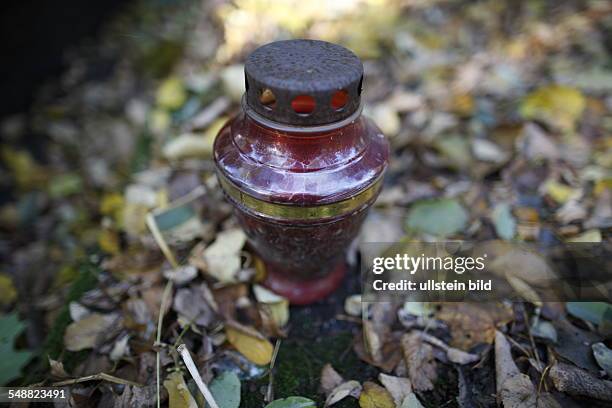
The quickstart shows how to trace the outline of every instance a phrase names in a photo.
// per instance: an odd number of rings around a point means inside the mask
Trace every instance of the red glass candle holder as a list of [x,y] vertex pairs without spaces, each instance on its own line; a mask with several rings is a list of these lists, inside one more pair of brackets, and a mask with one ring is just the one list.
[[252,247],[266,264],[267,274],[264,285],[287,298],[294,304],[307,304],[327,296],[340,285],[346,271],[345,252],[357,234],[367,211],[378,195],[387,163],[389,147],[382,133],[369,119],[362,117],[360,99],[363,70],[360,60],[349,50],[327,42],[308,40],[292,40],[272,43],[257,49],[247,60],[245,67],[246,91],[242,106],[243,111],[224,126],[215,140],[214,155],[219,181],[227,198],[231,203]]

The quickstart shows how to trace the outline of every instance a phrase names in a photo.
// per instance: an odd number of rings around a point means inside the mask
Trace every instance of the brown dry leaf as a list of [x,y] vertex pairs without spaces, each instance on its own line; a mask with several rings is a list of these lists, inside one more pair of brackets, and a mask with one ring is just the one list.
[[468,350],[472,347],[478,344],[483,343],[492,344],[495,337],[495,330],[497,326],[505,324],[513,319],[513,312],[510,308],[500,303],[475,304],[461,302],[457,303],[445,303],[437,314],[437,318],[446,322],[449,328],[452,337],[450,345],[462,350]]
[[505,408],[560,408],[560,405],[555,401],[553,397],[546,393],[538,393],[528,376],[520,372],[513,359],[510,350],[510,345],[503,334],[497,330],[495,333],[495,355],[497,395],[501,400]]
[[395,408],[395,404],[391,395],[385,388],[375,383],[369,381],[364,383],[362,392],[359,398],[359,404],[361,408]]
[[576,396],[583,396],[606,401],[612,401],[612,381],[601,380],[589,372],[578,367],[565,363],[559,362],[551,367],[549,375],[552,380],[555,387],[560,391]]
[[453,347],[448,346],[447,344],[435,337],[423,332],[418,332],[423,340],[435,346],[444,350],[447,354],[447,358],[452,362],[458,364],[469,364],[474,362],[478,360],[479,356],[475,354],[468,353]]
[[248,327],[244,327],[234,323],[232,324],[227,324],[225,330],[228,342],[234,346],[239,352],[252,362],[259,365],[266,365],[271,361],[274,348],[272,344],[254,329]]
[[422,340],[418,332],[412,332],[402,336],[401,343],[405,360],[408,370],[411,383],[414,389],[418,391],[427,391],[433,389],[433,382],[437,376],[435,360],[433,354],[433,348]]
[[60,379],[65,379],[70,377],[66,372],[65,370],[62,362],[54,360],[49,357],[48,358],[48,359],[51,371],[51,375],[55,378]]
[[349,396],[351,396],[358,399],[362,391],[361,385],[356,380],[352,380],[343,383],[337,386],[331,391],[326,400],[324,406],[328,407],[336,403]]
[[399,344],[399,335],[394,335],[387,341],[383,345],[381,349],[382,357],[381,361],[374,361],[366,348],[365,341],[363,332],[356,335],[354,343],[354,350],[359,358],[369,364],[377,367],[386,372],[392,371],[402,359],[402,355]]
[[327,363],[324,366],[321,372],[321,379],[320,383],[321,385],[321,389],[326,396],[335,388],[344,382],[344,380],[340,374],[333,368],[331,364]]
[[400,407],[402,403],[412,392],[412,388],[410,380],[407,378],[398,377],[387,375],[381,372],[378,377],[379,380],[384,386],[394,399],[396,406]]
[[203,282],[201,285],[193,287],[188,287],[177,290],[173,302],[173,309],[188,322],[202,326],[207,326],[214,321],[215,314],[208,302],[206,298],[207,285]]
[[64,343],[68,351],[77,351],[95,347],[102,340],[109,329],[117,323],[118,316],[115,314],[107,314],[93,313],[88,316],[76,322],[71,323],[66,329],[64,336]]
[[363,326],[364,344],[366,347],[366,349],[373,360],[378,363],[382,362],[383,357],[382,350],[383,340],[380,334],[375,330],[375,326],[372,322],[368,320],[363,320]]
[[195,400],[189,391],[181,373],[179,372],[170,373],[163,384],[168,392],[169,398],[169,408],[197,408],[198,406]]

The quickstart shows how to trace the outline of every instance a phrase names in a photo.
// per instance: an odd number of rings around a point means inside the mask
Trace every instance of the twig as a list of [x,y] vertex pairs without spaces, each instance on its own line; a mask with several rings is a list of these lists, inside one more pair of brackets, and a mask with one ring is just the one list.
[[[148,213],[146,217],[146,222],[156,242],[173,268],[177,268],[179,264],[171,251],[158,228],[154,217],[152,213]],[[161,335],[163,323],[164,312],[165,312],[167,303],[173,288],[173,282],[169,280],[166,284],[162,296],[158,318],[156,338],[156,346],[161,345]],[[160,386],[160,373],[161,369],[160,365],[160,353],[158,349],[156,352],[156,386],[157,408],[161,407],[160,395],[161,391]]]
[[99,373],[75,379],[64,380],[50,384],[52,386],[60,386],[71,385],[84,382],[97,380],[101,380],[115,383],[120,384],[142,387],[144,385],[131,381],[127,380],[104,373]]
[[[529,337],[534,356],[539,366],[543,365],[542,364],[540,360],[538,351],[537,350],[534,338],[531,332],[531,327],[528,318],[527,312],[523,304],[523,313],[527,328],[528,337]],[[537,316],[537,319],[539,319],[539,316]]]
[[181,356],[188,370],[206,401],[210,406],[212,408],[219,408],[207,386],[203,382],[192,358],[189,351],[186,347],[184,343],[178,346],[177,350]]
[[166,258],[173,268],[178,268],[179,265],[174,255],[171,251],[164,239],[157,225],[153,213],[148,213],[146,217],[146,221],[147,225],[160,249]]
[[268,403],[272,401],[273,397],[273,379],[274,381],[273,372],[275,363],[280,346],[281,340],[277,338],[273,352],[270,365],[269,372],[269,382],[266,393],[265,400]]

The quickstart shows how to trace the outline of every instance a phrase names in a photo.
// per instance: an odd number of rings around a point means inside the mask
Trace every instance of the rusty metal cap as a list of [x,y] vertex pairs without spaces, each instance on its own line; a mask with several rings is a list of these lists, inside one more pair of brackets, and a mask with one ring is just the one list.
[[351,51],[341,46],[329,42],[314,40],[289,40],[270,43],[255,50],[246,60],[245,69],[246,92],[245,96],[247,112],[250,108],[261,117],[278,123],[301,126],[314,126],[327,124],[343,120],[357,112],[360,106],[360,98],[363,74],[363,66],[359,58]]

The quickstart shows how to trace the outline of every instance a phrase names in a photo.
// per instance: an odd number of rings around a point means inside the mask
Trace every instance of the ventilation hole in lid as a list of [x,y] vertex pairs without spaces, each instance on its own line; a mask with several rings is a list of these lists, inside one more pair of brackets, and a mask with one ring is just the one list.
[[248,79],[246,75],[246,72],[244,77],[245,85],[245,92],[248,92],[249,90],[249,84]]
[[273,109],[276,105],[276,98],[274,94],[270,89],[266,88],[261,91],[261,93],[259,99],[260,103],[267,109]]
[[306,115],[310,114],[314,111],[316,103],[313,97],[309,95],[298,95],[292,100],[291,105],[292,109],[298,114],[302,115]]
[[348,92],[345,90],[337,90],[332,96],[331,101],[331,105],[334,110],[341,110],[347,104],[348,100]]
[[361,76],[360,81],[358,87],[358,95],[360,96],[362,92],[363,88],[363,76]]

